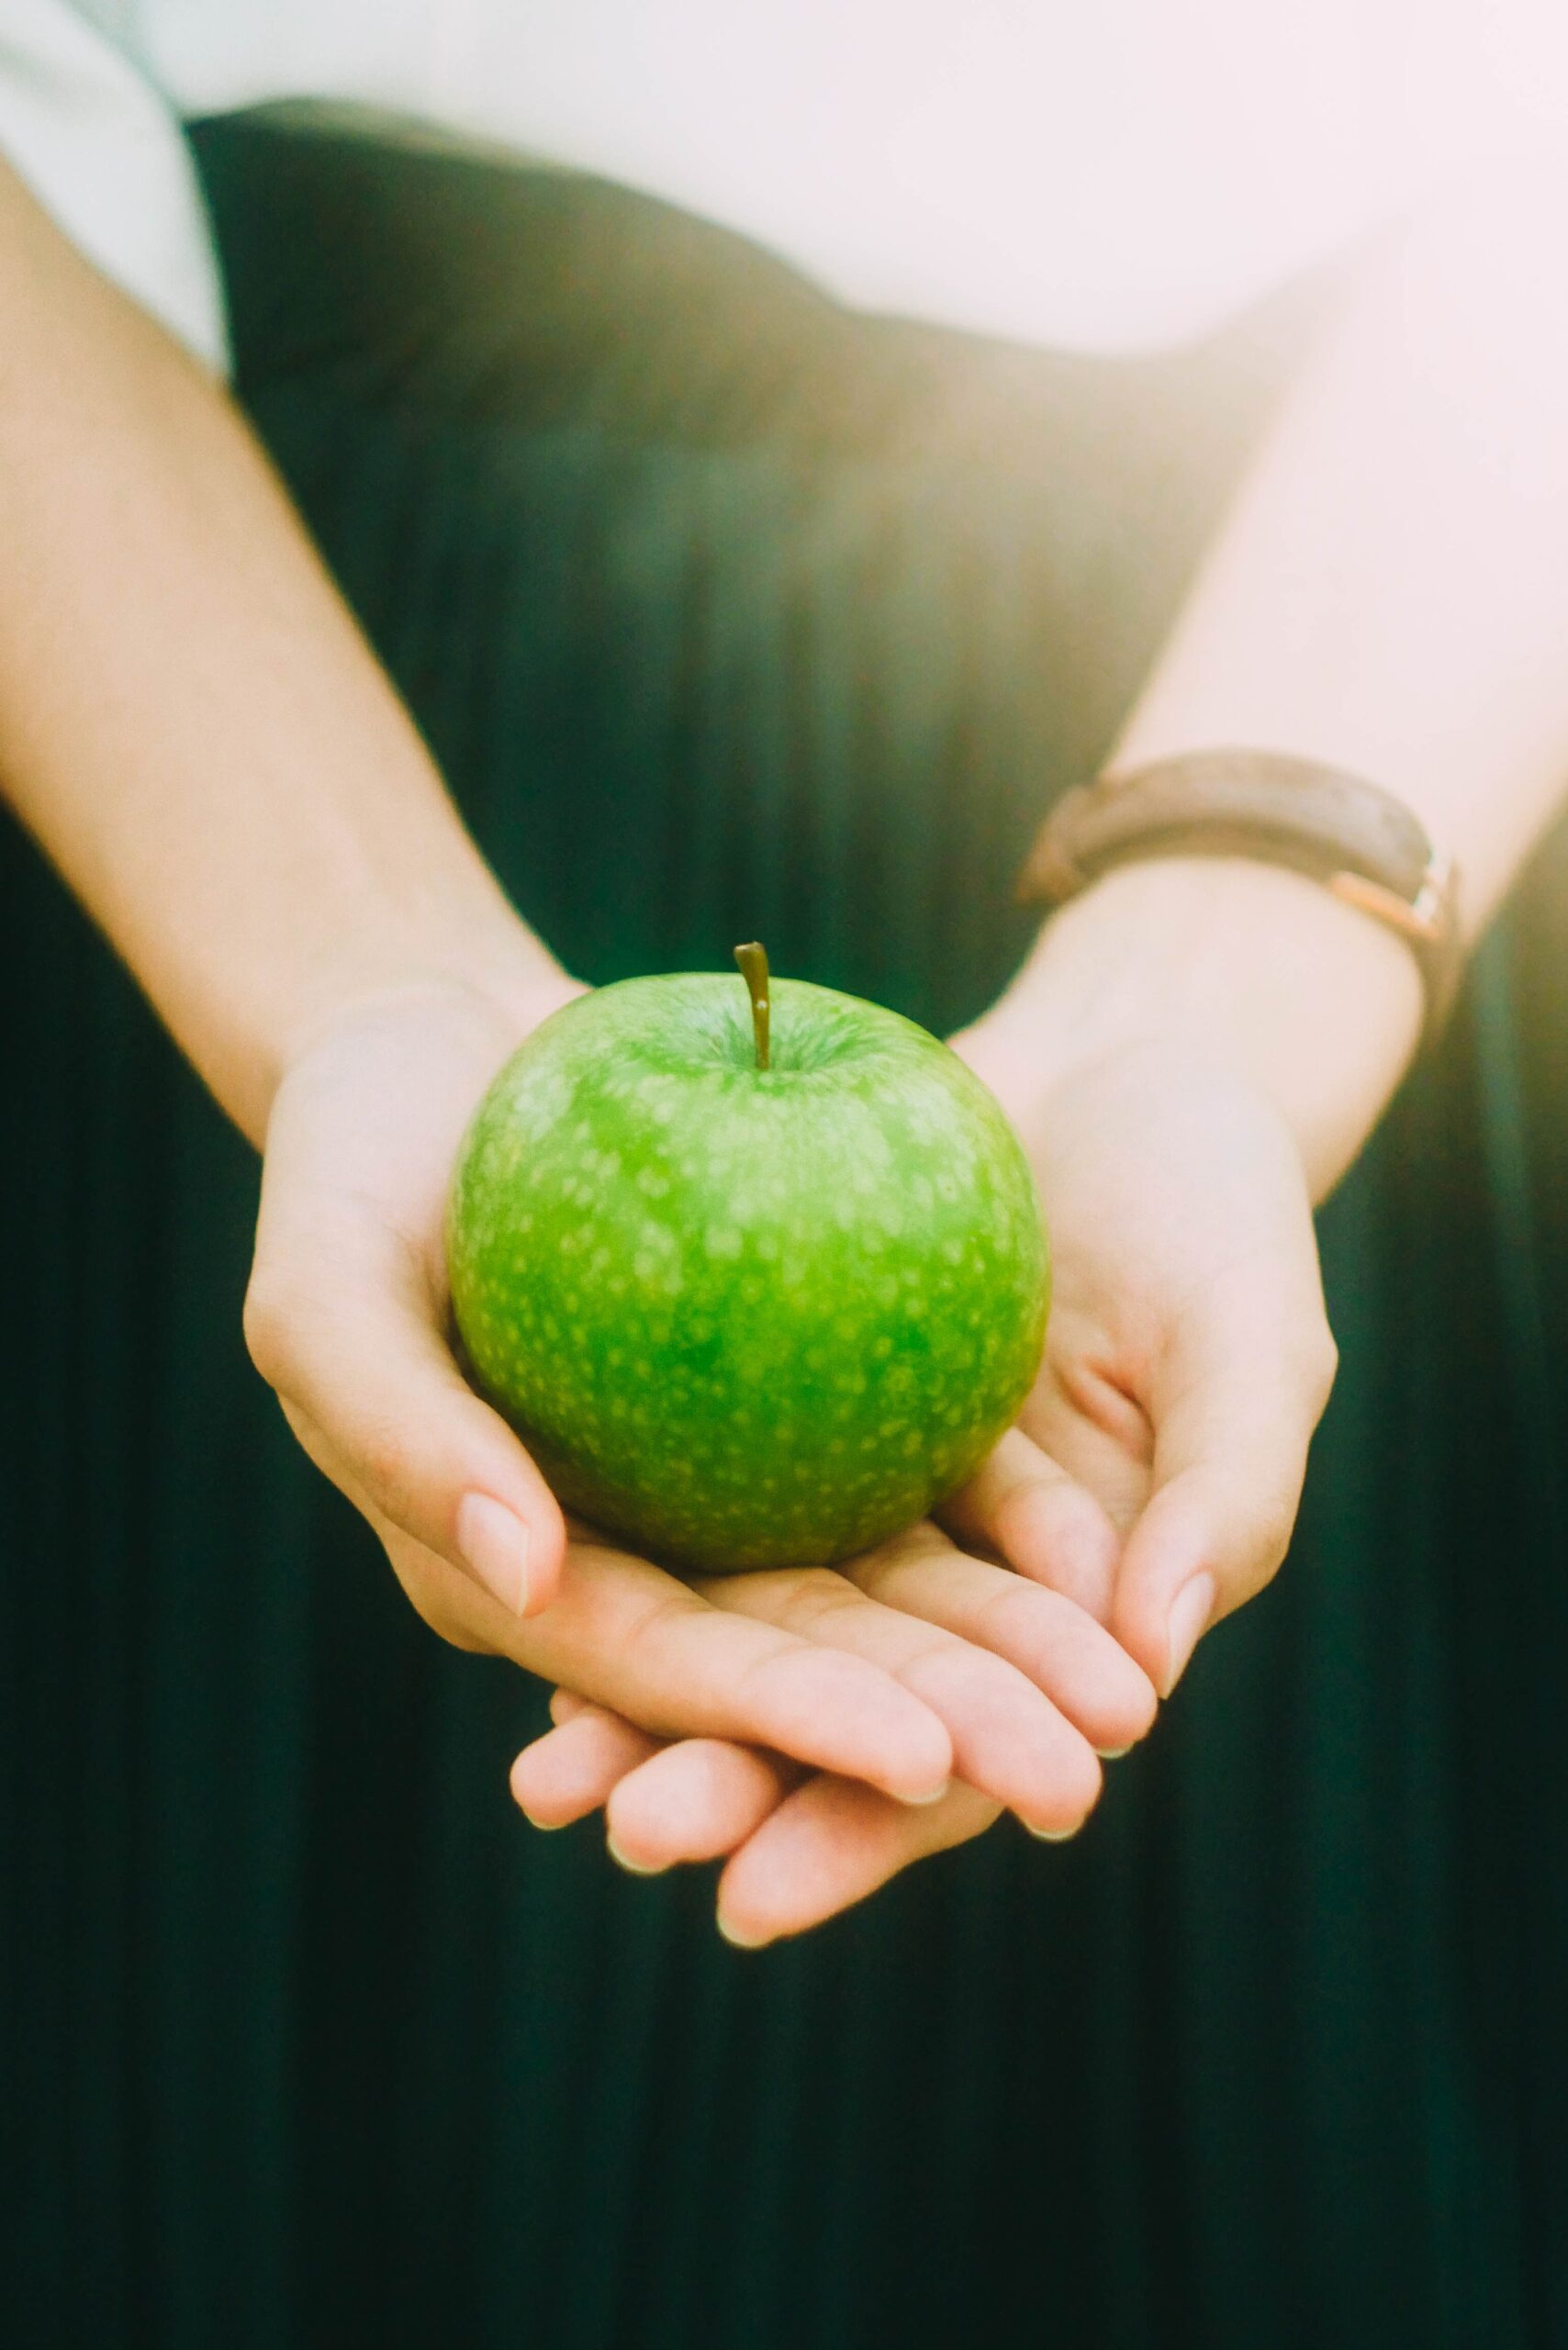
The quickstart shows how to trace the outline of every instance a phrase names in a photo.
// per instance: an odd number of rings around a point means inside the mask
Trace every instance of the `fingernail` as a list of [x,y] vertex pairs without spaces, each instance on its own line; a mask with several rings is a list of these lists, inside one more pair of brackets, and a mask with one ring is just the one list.
[[1095,1749],[1097,1755],[1103,1761],[1117,1761],[1122,1759],[1131,1751],[1131,1743],[1117,1749]]
[[1183,1585],[1171,1603],[1168,1617],[1168,1659],[1166,1673],[1160,1688],[1161,1697],[1168,1697],[1182,1673],[1211,1616],[1216,1595],[1214,1575],[1204,1570]]
[[632,1860],[618,1844],[612,1835],[607,1835],[607,1847],[611,1859],[624,1871],[637,1876],[653,1876],[664,1872],[667,1863],[645,1863]]
[[722,1914],[719,1913],[716,1919],[717,1928],[722,1937],[734,1947],[743,1950],[754,1950],[766,1946],[768,1937],[745,1935],[726,1920]]
[[459,1503],[456,1520],[457,1541],[465,1560],[476,1579],[512,1613],[521,1616],[527,1605],[531,1529],[513,1511],[487,1494],[470,1492]]
[[541,1832],[556,1832],[568,1823],[541,1819],[521,1804],[518,1807],[530,1826]]
[[950,1780],[946,1780],[934,1790],[914,1793],[899,1791],[893,1791],[895,1800],[910,1807],[924,1807],[939,1803],[949,1794],[951,1784]]
[[1053,1843],[1067,1841],[1078,1833],[1081,1823],[1058,1830],[1047,1830],[1025,1821],[1024,1824],[1028,1833],[1036,1840]]

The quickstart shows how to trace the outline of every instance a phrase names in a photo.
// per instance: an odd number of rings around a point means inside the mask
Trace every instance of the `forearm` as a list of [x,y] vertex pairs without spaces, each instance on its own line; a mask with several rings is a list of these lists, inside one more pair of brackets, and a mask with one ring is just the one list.
[[[1295,752],[1362,773],[1406,800],[1462,869],[1462,917],[1470,938],[1487,919],[1562,791],[1568,765],[1568,280],[1551,246],[1564,200],[1555,165],[1543,186],[1529,174],[1436,208],[1369,263],[1289,400],[1226,523],[1114,756],[1122,766],[1194,748],[1236,744]],[[1000,1054],[1081,1054],[1123,1035],[1173,1035],[1241,1060],[1279,1100],[1301,1138],[1316,1192],[1327,1190],[1360,1146],[1405,1067],[1419,1028],[1420,995],[1413,961],[1397,940],[1294,874],[1193,861],[1117,872],[1049,923],[988,1047]]]
[[176,1037],[237,1124],[259,1138],[278,1074],[300,1039],[349,996],[429,979],[459,978],[521,1005],[560,982],[559,968],[518,921],[460,823],[417,733],[332,588],[247,428],[222,393],[153,324],[95,275],[0,165],[0,271],[6,325],[0,358],[0,492],[6,520],[0,560],[0,787],[131,968]]

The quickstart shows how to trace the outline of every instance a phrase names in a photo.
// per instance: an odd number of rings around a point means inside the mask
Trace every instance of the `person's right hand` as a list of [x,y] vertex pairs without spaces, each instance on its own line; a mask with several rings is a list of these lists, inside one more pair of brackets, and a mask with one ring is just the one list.
[[[844,1571],[681,1580],[583,1528],[571,1528],[516,1435],[465,1383],[450,1348],[442,1229],[450,1170],[472,1109],[528,1024],[469,989],[431,985],[363,1001],[319,1033],[289,1067],[272,1106],[247,1330],[252,1352],[305,1449],[372,1524],[416,1608],[455,1644],[501,1653],[637,1723],[640,1734],[741,1742],[909,1802],[930,1801],[960,1775],[1047,1834],[1077,1825],[1099,1791],[1096,1747],[1117,1748],[1142,1732],[1154,1710],[1149,1682],[1103,1630],[1070,1600],[964,1551],[933,1528],[919,1528]],[[577,990],[564,980],[541,1014]]]

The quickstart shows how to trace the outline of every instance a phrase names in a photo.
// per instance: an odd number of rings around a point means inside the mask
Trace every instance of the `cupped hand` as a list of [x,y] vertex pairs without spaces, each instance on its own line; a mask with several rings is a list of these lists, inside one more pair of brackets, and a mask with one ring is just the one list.
[[1298,1508],[1311,1438],[1327,1399],[1338,1361],[1324,1302],[1307,1180],[1295,1137],[1265,1091],[1220,1059],[1158,1042],[1131,1046],[1076,1070],[1018,1115],[1036,1164],[1057,1254],[1056,1293],[1045,1369],[1020,1424],[1063,1471],[1090,1487],[1126,1535],[1106,1619],[1122,1644],[1168,1695],[1204,1631],[1262,1589],[1283,1561]]
[[[1323,1304],[1307,1186],[1296,1141],[1265,1092],[1222,1060],[1162,1040],[1107,1053],[1040,1087],[1015,1045],[980,1026],[957,1044],[1002,1098],[1030,1149],[1054,1246],[1055,1295],[1044,1369],[1019,1423],[943,1518],[959,1539],[983,1542],[1028,1580],[1103,1622],[1163,1695],[1172,1688],[1202,1632],[1262,1587],[1282,1560],[1298,1505],[1309,1442],[1327,1395],[1336,1360]],[[605,1804],[615,1850],[633,1868],[728,1855],[719,1891],[721,1922],[734,1940],[755,1942],[802,1929],[868,1892],[913,1859],[989,1826],[997,1804],[963,1786],[924,1816],[902,1815],[876,1796],[723,1744],[657,1746],[622,1722],[566,1699],[565,1718],[514,1765],[513,1790],[531,1815],[558,1823]]]
[[[528,1022],[468,989],[441,984],[369,999],[339,1017],[297,1056],[279,1088],[269,1122],[256,1256],[245,1315],[250,1348],[306,1450],[373,1525],[408,1595],[430,1625],[458,1645],[504,1654],[636,1723],[642,1735],[749,1742],[908,1805],[939,1797],[956,1771],[1048,1833],[1078,1822],[1099,1786],[1094,1743],[1120,1744],[1141,1729],[1153,1705],[1146,1679],[1103,1631],[1060,1597],[964,1553],[934,1528],[918,1529],[839,1574],[804,1572],[682,1581],[581,1526],[569,1526],[516,1434],[467,1386],[449,1345],[442,1228],[451,1167],[472,1109]],[[537,1017],[577,990],[565,980]]]

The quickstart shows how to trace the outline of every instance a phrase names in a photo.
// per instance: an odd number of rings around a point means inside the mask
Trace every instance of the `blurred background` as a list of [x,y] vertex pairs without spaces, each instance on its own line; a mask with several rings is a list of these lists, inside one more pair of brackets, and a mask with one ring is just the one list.
[[[547,2350],[857,2350],[1002,2339],[1080,2350],[1556,2350],[1568,2340],[1568,1886],[1562,1673],[1568,1645],[1568,834],[1558,831],[1478,959],[1455,1024],[1322,1220],[1328,1298],[1343,1359],[1289,1572],[1205,1648],[1151,1743],[1117,1768],[1088,1833],[1058,1853],[1001,1830],[796,1945],[743,1958],[716,1941],[706,1874],[633,1884],[607,1865],[597,1828],[533,1836],[508,1803],[504,1770],[543,1705],[508,1668],[444,1651],[409,1615],[365,1529],[295,1451],[239,1337],[256,1171],[73,904],[17,835],[0,837],[5,1403],[0,1420],[1,2221],[11,2339],[48,2345],[533,2345]],[[518,905],[583,978],[717,964],[759,932],[782,968],[878,996],[940,1029],[971,1019],[1007,980],[1031,932],[1007,891],[1044,808],[1103,756],[1351,241],[1418,187],[1564,120],[1568,27],[1547,7],[1102,0],[1092,8],[545,0],[528,6],[93,1],[90,18],[150,58],[182,115],[218,246],[237,387]],[[137,156],[106,153],[78,229],[129,274],[181,218],[124,201]]]

